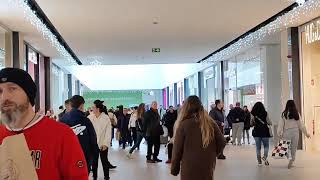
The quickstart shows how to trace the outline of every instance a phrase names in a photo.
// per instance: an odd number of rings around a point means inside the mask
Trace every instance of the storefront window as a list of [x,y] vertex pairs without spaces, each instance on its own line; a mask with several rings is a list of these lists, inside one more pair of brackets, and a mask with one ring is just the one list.
[[63,105],[65,100],[68,99],[68,94],[67,77],[63,71],[57,66],[54,64],[52,64],[51,77],[51,91],[52,107],[56,113],[57,111],[59,106]]
[[201,96],[204,107],[209,111],[210,111],[211,107],[215,102],[216,99],[220,99],[222,98],[221,89],[221,68],[220,63],[215,64],[215,65],[204,70],[202,74],[203,76],[203,85],[202,96]]
[[169,106],[174,106],[175,105],[174,102],[174,85],[172,84],[173,85],[169,85]]
[[237,102],[241,102],[241,105],[246,105],[250,108],[258,101],[264,102],[263,83],[263,69],[261,59],[260,50],[259,48],[255,48],[245,53],[236,56],[224,62],[224,81],[225,91],[224,89],[225,105],[228,110],[228,106]]
[[308,131],[314,135],[310,141],[306,141],[306,147],[308,150],[320,152],[320,101],[320,60],[320,36],[318,33],[320,29],[320,20],[316,20],[302,27],[301,28],[301,47],[302,77],[303,101],[303,115]]
[[197,95],[197,96],[199,95],[198,90],[199,92],[198,85],[198,78],[197,73],[193,75],[188,78],[188,86],[190,86],[186,88],[189,88],[189,95]]
[[28,72],[33,79],[34,81],[35,79],[35,66],[38,62],[38,60],[37,53],[30,48],[28,48]]
[[177,83],[177,103],[180,105],[182,105],[184,100],[184,83],[185,82],[181,81]]

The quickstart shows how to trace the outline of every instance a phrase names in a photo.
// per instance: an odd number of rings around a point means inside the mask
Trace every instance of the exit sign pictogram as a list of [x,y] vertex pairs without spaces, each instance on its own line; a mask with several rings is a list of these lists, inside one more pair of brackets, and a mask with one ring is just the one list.
[[160,48],[152,48],[152,52],[155,53],[160,53]]

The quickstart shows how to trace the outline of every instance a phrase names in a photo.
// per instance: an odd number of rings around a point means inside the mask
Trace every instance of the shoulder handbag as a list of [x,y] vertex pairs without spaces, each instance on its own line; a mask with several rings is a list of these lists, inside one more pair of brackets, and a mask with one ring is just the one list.
[[160,136],[164,135],[164,131],[162,125],[160,123],[158,126],[158,129],[159,135],[162,135]]
[[113,114],[111,118],[110,118],[113,129],[114,128],[117,126],[117,122],[115,120],[115,115]]
[[267,125],[269,131],[270,137],[273,137],[273,133],[272,126],[268,124],[262,120],[257,116],[254,117],[261,123],[265,125]]

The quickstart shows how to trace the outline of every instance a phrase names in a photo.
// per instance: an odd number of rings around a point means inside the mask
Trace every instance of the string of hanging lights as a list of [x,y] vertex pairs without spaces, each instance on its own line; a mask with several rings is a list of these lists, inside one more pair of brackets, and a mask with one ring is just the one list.
[[50,43],[58,52],[63,58],[68,60],[72,65],[77,65],[76,61],[64,47],[58,40],[57,38],[51,31],[36,14],[36,12],[32,10],[30,6],[28,4],[28,0],[9,0],[9,2],[13,5],[22,9],[23,9],[24,17],[30,24],[36,28],[38,32],[42,34],[43,38],[49,41]]
[[320,11],[320,0],[294,0],[300,5],[296,7],[292,10],[284,14],[268,24],[262,27],[256,31],[251,33],[245,37],[237,41],[228,47],[214,54],[210,57],[201,63],[213,63],[219,61],[225,60],[226,58],[230,57],[239,53],[246,48],[251,47],[258,42],[264,39],[266,36],[274,34],[283,30],[297,23],[301,17],[305,17],[307,15],[311,12]]

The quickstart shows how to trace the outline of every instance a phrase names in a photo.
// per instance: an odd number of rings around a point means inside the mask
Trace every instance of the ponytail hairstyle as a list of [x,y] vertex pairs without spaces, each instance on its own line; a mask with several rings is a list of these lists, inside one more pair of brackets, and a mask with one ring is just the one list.
[[95,99],[94,103],[96,107],[97,108],[98,108],[100,113],[101,113],[105,112],[103,113],[108,114],[107,108],[104,104],[103,106],[104,101],[96,100]]

